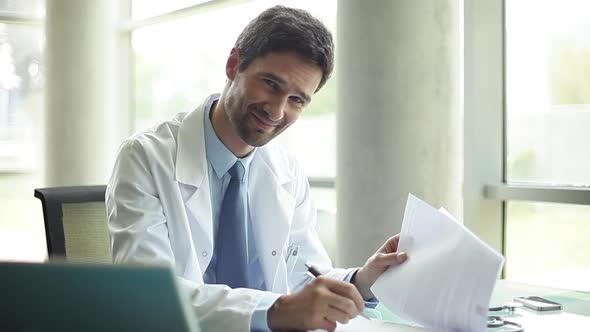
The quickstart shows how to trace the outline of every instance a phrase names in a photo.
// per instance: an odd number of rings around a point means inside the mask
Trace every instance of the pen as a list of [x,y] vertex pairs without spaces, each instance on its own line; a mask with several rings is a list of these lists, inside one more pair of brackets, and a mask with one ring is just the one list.
[[[305,265],[307,268],[309,273],[314,277],[318,277],[322,275],[316,267],[306,262]],[[369,316],[363,312],[360,312],[359,315],[369,320],[370,320]]]
[[286,263],[288,262],[290,257],[291,257],[291,255],[293,248],[293,243],[289,244],[287,251]]
[[299,246],[297,246],[293,247],[293,244],[291,244],[288,249],[286,261],[286,263],[288,263],[290,258],[298,255]]

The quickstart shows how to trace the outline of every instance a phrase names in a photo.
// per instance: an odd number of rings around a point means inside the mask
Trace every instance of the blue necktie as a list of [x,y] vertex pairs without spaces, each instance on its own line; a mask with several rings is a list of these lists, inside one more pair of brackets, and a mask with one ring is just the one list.
[[248,287],[247,262],[246,221],[246,199],[247,189],[244,180],[245,169],[240,161],[237,161],[228,172],[231,177],[230,182],[224,196],[222,204],[217,238],[216,251],[217,260],[216,273],[216,282],[219,284],[224,284],[234,288],[243,288]]

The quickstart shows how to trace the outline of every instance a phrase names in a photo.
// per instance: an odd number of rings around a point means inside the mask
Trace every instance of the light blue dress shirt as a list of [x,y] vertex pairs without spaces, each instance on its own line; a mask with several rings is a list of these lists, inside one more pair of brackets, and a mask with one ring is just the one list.
[[[204,128],[206,152],[208,164],[208,170],[212,208],[214,234],[217,234],[222,202],[231,178],[228,171],[238,159],[221,141],[217,136],[213,128],[210,118],[211,105],[219,99],[219,94],[209,96],[205,105]],[[246,231],[247,235],[249,288],[261,290],[267,290],[254,240],[250,215],[248,210],[246,224]],[[267,311],[281,294],[267,293],[258,304],[251,319],[251,330],[269,330],[267,323]],[[216,257],[214,252],[211,261],[210,266],[205,272],[204,279],[206,283],[216,283],[215,271]],[[248,187],[249,165],[256,156],[256,148],[248,156],[239,159],[245,169],[245,182]],[[253,194],[248,191],[248,195]]]

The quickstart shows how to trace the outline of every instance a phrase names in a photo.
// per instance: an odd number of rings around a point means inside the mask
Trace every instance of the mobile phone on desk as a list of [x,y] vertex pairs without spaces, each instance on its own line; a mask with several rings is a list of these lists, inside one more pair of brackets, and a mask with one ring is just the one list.
[[521,303],[526,307],[534,310],[541,311],[561,310],[562,308],[561,304],[549,300],[541,297],[535,296],[525,296],[521,297],[517,297],[513,300],[516,302]]

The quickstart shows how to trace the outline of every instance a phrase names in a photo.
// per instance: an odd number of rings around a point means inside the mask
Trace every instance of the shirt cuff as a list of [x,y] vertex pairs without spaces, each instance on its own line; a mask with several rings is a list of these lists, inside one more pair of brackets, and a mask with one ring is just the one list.
[[267,316],[268,311],[272,305],[276,302],[281,295],[275,293],[265,292],[263,296],[255,309],[250,322],[252,331],[270,331],[270,328],[268,327]]
[[[373,309],[379,304],[379,300],[375,297],[374,297],[367,299],[363,299],[365,303],[365,307]],[[355,274],[359,271],[360,267],[351,271],[345,276],[344,281],[346,281],[350,283]]]
[[352,281],[352,279],[357,272],[358,272],[359,268],[357,268],[352,270],[344,277],[344,281],[351,283]]
[[372,297],[372,298],[364,300],[366,309],[367,308],[373,309],[380,303],[379,301],[376,297]]

